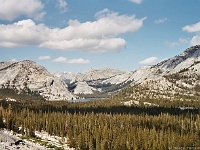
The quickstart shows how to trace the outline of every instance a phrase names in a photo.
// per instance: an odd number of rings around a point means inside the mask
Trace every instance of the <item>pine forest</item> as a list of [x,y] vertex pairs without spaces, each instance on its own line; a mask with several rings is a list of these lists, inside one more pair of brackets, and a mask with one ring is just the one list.
[[[195,149],[200,148],[200,105],[198,101],[192,103],[187,101],[183,102],[173,102],[165,100],[160,101],[158,106],[135,105],[127,106],[122,105],[119,101],[126,97],[125,93],[128,93],[129,88],[122,91],[106,100],[98,100],[94,101],[73,103],[74,102],[33,100],[27,101],[22,98],[18,101],[15,102],[3,100],[0,101],[0,127],[20,133],[25,137],[34,138],[35,136],[35,131],[46,131],[51,135],[55,135],[68,138],[67,143],[72,148],[83,150],[144,150],[149,149],[153,150],[182,149]],[[183,105],[186,109],[182,109],[178,106]],[[154,98],[154,102],[159,101]]]

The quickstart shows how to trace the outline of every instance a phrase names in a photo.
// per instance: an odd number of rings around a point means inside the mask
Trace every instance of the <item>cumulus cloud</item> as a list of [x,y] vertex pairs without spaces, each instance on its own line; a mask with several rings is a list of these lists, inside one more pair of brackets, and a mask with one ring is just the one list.
[[1,5],[0,14],[0,20],[7,20],[11,21],[21,16],[26,16],[33,19],[37,20],[41,19],[45,15],[44,8],[44,7],[40,0],[0,0],[0,7]]
[[90,61],[86,59],[81,58],[75,59],[68,59],[64,57],[60,56],[62,57],[59,57],[53,60],[53,62],[69,63],[72,64],[83,64],[90,63]]
[[187,26],[183,27],[183,31],[190,32],[188,33],[195,32],[200,32],[200,22],[198,22],[198,23],[190,25],[185,25]]
[[51,56],[39,56],[39,58],[37,59],[42,60],[47,60],[51,59]]
[[163,24],[164,23],[169,19],[165,18],[160,18],[162,19],[158,19],[153,22],[156,24]]
[[157,61],[157,57],[152,57],[148,58],[139,62],[139,64],[149,64],[153,63]]
[[44,34],[45,31],[41,31],[44,29],[48,29],[42,24],[41,24],[37,26],[32,20],[28,19],[28,20],[19,21],[19,22],[13,24],[7,25],[0,25],[0,46],[5,47],[12,47],[28,45],[37,45],[46,40],[47,37],[43,37],[45,36],[40,34]]
[[200,43],[200,22],[190,25],[187,25],[182,28],[184,32],[185,31],[189,33],[196,33],[196,35],[192,37],[191,41],[190,39],[190,44],[193,45],[199,45]]
[[181,38],[179,38],[178,41],[173,42],[169,41],[166,41],[165,44],[166,45],[172,48],[179,46],[183,44],[185,44],[189,43],[189,39]]
[[57,0],[57,8],[58,8],[62,11],[60,12],[64,12],[63,13],[67,11],[67,4],[66,0]]
[[133,2],[137,4],[141,4],[142,2],[142,0],[130,0],[128,1]]
[[134,14],[130,16],[126,15],[119,15],[118,13],[107,10],[103,10],[96,14],[96,21],[89,21],[82,23],[77,20],[70,20],[67,27],[63,28],[50,28],[43,24],[36,24],[32,19],[24,20],[20,21],[13,24],[4,25],[0,25],[0,47],[11,47],[29,45],[35,45],[41,47],[53,49],[58,50],[78,50],[88,52],[99,52],[101,53],[106,52],[117,51],[123,49],[126,45],[126,41],[122,38],[119,37],[119,35],[129,32],[133,32],[139,30],[143,25],[145,18],[140,19],[136,19]]

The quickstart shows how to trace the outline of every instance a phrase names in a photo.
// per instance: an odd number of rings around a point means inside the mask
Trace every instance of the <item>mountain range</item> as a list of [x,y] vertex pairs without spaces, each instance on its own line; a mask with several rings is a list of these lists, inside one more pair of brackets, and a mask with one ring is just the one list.
[[173,93],[177,92],[180,93],[186,93],[190,90],[189,94],[200,93],[200,45],[196,45],[191,47],[187,49],[181,54],[169,59],[163,61],[153,66],[148,66],[140,68],[134,71],[126,71],[116,70],[108,68],[104,69],[92,69],[84,73],[79,73],[75,74],[64,72],[66,73],[59,73],[59,72],[52,74],[48,72],[45,68],[29,60],[17,62],[0,62],[0,88],[3,89],[5,88],[12,89],[19,93],[22,91],[32,91],[36,92],[46,99],[49,100],[67,100],[76,98],[76,95],[89,96],[91,97],[99,95],[107,96],[124,88],[130,86],[141,85],[153,90],[157,90],[160,94],[165,93],[161,91],[167,91]]
[[106,92],[111,92],[116,91],[130,84],[132,85],[139,84],[148,84],[149,87],[151,82],[154,84],[150,86],[156,86],[160,88],[166,89],[172,86],[176,89],[190,88],[190,89],[198,87],[200,84],[199,76],[200,78],[200,46],[198,45],[189,48],[185,50],[182,54],[175,56],[174,57],[163,61],[153,66],[146,66],[131,72],[132,71],[124,71],[109,69],[102,69],[98,70],[96,69],[92,69],[84,73],[79,73],[75,74],[69,73],[56,73],[55,75],[59,77],[66,82],[71,89],[70,90],[76,94],[90,94]]

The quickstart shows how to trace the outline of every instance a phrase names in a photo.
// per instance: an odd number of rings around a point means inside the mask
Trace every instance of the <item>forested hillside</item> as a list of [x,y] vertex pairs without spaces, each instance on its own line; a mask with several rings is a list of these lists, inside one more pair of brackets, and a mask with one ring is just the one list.
[[154,149],[173,149],[180,148],[191,149],[200,147],[200,110],[198,109],[200,105],[193,109],[185,109],[183,110],[179,108],[170,106],[160,107],[134,106],[127,107],[112,103],[110,100],[93,101],[82,103],[56,102],[34,101],[31,103],[27,101],[15,102],[8,102],[3,100],[1,101],[0,114],[0,122],[1,128],[5,127],[6,128],[22,134],[28,138],[35,138],[34,131],[46,131],[50,134],[68,138],[68,143],[70,147],[74,147],[76,149],[87,150],[104,150],[113,149],[117,150]]
[[[163,91],[162,86],[157,86],[159,85],[155,82],[151,81],[141,85],[140,84],[127,87],[116,94],[111,96],[110,99],[113,103],[121,105],[127,104],[136,106],[140,105],[140,106],[145,104],[150,105],[167,107],[171,106],[176,107],[199,107],[200,105],[200,92],[199,94],[200,89],[199,86],[197,86],[191,89],[187,88],[177,89],[174,85],[166,89],[168,90],[164,90]],[[149,84],[153,85],[155,86],[149,86]],[[172,76],[170,79],[173,80]]]

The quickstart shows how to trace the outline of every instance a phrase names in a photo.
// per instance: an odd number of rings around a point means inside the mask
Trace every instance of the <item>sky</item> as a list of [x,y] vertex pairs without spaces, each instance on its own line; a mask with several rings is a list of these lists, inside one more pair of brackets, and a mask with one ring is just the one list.
[[0,0],[0,61],[14,61],[31,60],[45,67],[51,72],[84,72],[92,68],[97,69],[110,68],[128,71],[133,71],[141,67],[156,64],[164,60],[179,54],[189,47],[195,45],[200,44],[200,17],[199,12],[200,0]]

